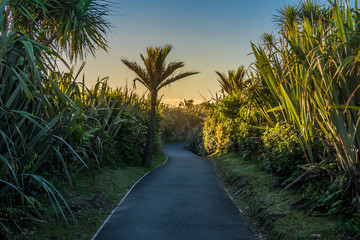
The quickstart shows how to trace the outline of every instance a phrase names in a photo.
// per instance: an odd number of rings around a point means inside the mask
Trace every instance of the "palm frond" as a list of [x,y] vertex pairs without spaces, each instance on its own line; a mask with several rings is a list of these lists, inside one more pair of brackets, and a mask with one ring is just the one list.
[[199,74],[199,72],[184,72],[186,73],[181,73],[171,78],[168,78],[164,81],[158,86],[157,90],[159,90],[164,87],[174,82],[184,78],[192,75]]

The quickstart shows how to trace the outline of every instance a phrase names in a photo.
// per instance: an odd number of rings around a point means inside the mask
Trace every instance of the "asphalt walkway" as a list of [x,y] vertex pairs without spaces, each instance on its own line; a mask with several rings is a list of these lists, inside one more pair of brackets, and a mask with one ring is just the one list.
[[119,206],[115,210],[93,239],[100,240],[181,240],[199,239],[210,240],[257,239],[219,181],[209,160],[198,157],[192,153],[184,150],[182,144],[165,145],[165,153],[169,158],[167,162],[147,175],[136,184]]

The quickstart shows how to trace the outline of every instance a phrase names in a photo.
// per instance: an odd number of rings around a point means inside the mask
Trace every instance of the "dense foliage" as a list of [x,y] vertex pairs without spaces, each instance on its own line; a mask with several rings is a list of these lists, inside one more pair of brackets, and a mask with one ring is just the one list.
[[[329,1],[327,6],[308,0],[292,5],[286,5],[279,10],[275,18],[278,27],[276,34],[263,34],[264,45],[252,45],[255,61],[248,70],[242,66],[225,74],[218,72],[222,95],[213,101],[196,105],[190,100],[175,108],[157,105],[157,90],[181,78],[195,74],[190,72],[171,77],[171,73],[184,65],[181,61],[166,66],[165,59],[172,47],[148,48],[148,58],[142,57],[148,70],[157,65],[164,76],[160,79],[149,78],[158,74],[140,68],[135,62],[123,61],[140,76],[136,79],[151,89],[151,103],[137,96],[129,89],[110,89],[106,78],[99,79],[94,87],[87,89],[84,78],[80,79],[82,66],[76,74],[72,67],[67,73],[60,71],[56,63],[64,61],[61,55],[65,53],[72,59],[81,59],[89,53],[94,54],[97,48],[108,49],[105,37],[111,24],[104,19],[109,9],[106,1],[94,0],[39,1],[7,0],[0,4],[0,233],[0,238],[11,238],[15,229],[35,221],[41,221],[42,213],[52,208],[56,217],[63,217],[66,221],[72,212],[56,186],[60,184],[72,185],[73,176],[86,169],[93,170],[105,165],[115,167],[140,164],[145,151],[148,123],[152,122],[155,133],[150,142],[155,144],[155,151],[160,151],[160,130],[165,141],[189,141],[191,149],[199,154],[220,154],[233,151],[241,155],[243,159],[260,162],[265,170],[273,174],[275,187],[280,186],[284,189],[297,188],[304,197],[308,211],[337,215],[349,231],[359,234],[360,181],[359,151],[360,147],[359,106],[360,13],[357,3],[350,5],[349,1]],[[161,125],[155,119],[164,119]]]
[[[255,161],[262,161],[264,169],[274,174],[274,186],[281,186],[285,189],[296,187],[301,191],[308,202],[309,210],[348,215],[348,209],[357,209],[346,221],[346,225],[359,215],[360,202],[359,127],[359,74],[360,14],[357,3],[350,5],[349,1],[329,1],[328,5],[321,5],[314,1],[306,0],[294,5],[286,5],[279,10],[275,18],[278,28],[277,34],[263,34],[264,44],[258,46],[252,44],[255,61],[245,74],[235,74],[235,71],[229,71],[229,76],[218,73],[223,95],[210,104],[203,131],[205,150],[211,154],[235,151]],[[360,229],[354,219],[350,229],[357,233]]]
[[[86,87],[84,78],[79,79],[83,65],[76,74],[72,68],[67,72],[61,72],[57,66],[57,61],[63,61],[60,52],[64,51],[72,58],[85,56],[86,52],[94,53],[95,47],[107,48],[103,37],[109,25],[102,14],[108,10],[104,2],[88,0],[80,1],[10,1],[1,2],[0,10],[0,88],[0,238],[12,238],[14,231],[22,232],[21,227],[35,221],[41,221],[42,213],[53,209],[55,217],[62,217],[66,222],[71,213],[70,209],[56,186],[60,184],[72,185],[73,176],[85,169],[96,169],[106,165],[119,167],[128,164],[138,164],[141,155],[144,151],[149,109],[148,101],[140,98],[127,88],[110,90],[107,78],[99,79],[93,88]],[[64,15],[66,11],[80,14],[77,21],[72,21]],[[59,17],[64,17],[69,21],[65,22]]]

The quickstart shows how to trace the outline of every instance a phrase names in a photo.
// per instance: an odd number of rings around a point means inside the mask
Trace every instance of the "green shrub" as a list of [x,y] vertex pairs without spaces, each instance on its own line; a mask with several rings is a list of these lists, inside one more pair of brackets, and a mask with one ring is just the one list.
[[[208,116],[205,121],[203,131],[204,146],[205,150],[208,154],[217,153],[225,153],[229,151],[233,146],[233,138],[230,134],[232,130],[233,123],[239,109],[238,110],[239,105],[237,104],[235,99],[230,97],[224,97],[223,99],[219,100],[217,104],[210,104],[206,107],[210,110]],[[232,109],[227,109],[226,105],[232,105],[228,107]]]
[[214,127],[215,123],[215,119],[213,118],[208,118],[204,123],[203,131],[203,135],[204,147],[207,154],[210,154],[215,152],[217,148],[216,141],[216,130]]
[[136,118],[130,116],[126,121],[122,122],[121,127],[114,139],[115,143],[116,151],[119,153],[115,159],[128,165],[141,165],[141,151],[143,150],[145,143],[146,131],[146,127],[140,123]]
[[243,154],[247,154],[254,151],[257,151],[261,145],[261,133],[259,128],[254,127],[257,123],[254,121],[259,121],[261,118],[256,109],[249,110],[246,106],[243,105],[243,100],[240,94],[231,94],[233,95],[224,96],[215,104],[210,104],[208,107],[210,112],[204,124],[203,134],[205,151],[209,154],[214,153],[225,153],[234,150]]
[[224,95],[216,105],[216,110],[215,110],[218,114],[220,118],[227,119],[235,119],[242,118],[244,115],[243,106],[241,100],[241,95],[236,93],[233,93],[233,94],[225,96]]
[[233,143],[230,138],[231,125],[232,121],[231,119],[223,119],[223,121],[219,121],[218,119],[214,118],[209,118],[204,124],[203,132],[204,146],[205,149],[208,154],[217,153],[225,153],[229,151],[233,146]]
[[262,160],[266,170],[273,173],[277,177],[282,181],[287,179],[293,176],[298,174],[299,170],[297,166],[305,163],[304,155],[299,145],[299,141],[298,136],[291,128],[284,123],[277,123],[274,128],[270,128],[263,133],[264,152],[260,155],[260,159]]

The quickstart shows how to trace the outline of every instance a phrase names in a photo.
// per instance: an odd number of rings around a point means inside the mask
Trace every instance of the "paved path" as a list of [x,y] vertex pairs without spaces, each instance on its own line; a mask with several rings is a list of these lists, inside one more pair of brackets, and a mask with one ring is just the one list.
[[117,208],[95,238],[97,240],[179,240],[201,239],[208,240],[257,239],[232,201],[217,178],[212,165],[208,160],[199,157],[183,149],[183,144],[173,144],[165,147],[165,154],[170,158],[165,164],[150,173],[139,182]]

